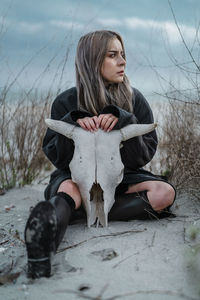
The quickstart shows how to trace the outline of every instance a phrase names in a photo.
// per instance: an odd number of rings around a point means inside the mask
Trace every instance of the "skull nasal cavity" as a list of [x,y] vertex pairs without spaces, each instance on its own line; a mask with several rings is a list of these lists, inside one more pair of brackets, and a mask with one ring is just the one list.
[[93,183],[92,188],[90,190],[90,201],[93,201],[95,199],[100,202],[100,201],[104,201],[103,196],[103,191],[99,183]]

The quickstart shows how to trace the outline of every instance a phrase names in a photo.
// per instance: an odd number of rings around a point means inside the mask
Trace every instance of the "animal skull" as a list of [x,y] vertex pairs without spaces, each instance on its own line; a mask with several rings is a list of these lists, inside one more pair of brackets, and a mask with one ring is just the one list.
[[102,226],[108,226],[108,214],[115,201],[114,196],[117,185],[122,181],[124,166],[121,160],[120,151],[121,142],[137,136],[142,135],[151,131],[158,125],[154,124],[131,124],[119,130],[114,130],[110,132],[105,132],[100,129],[95,132],[91,132],[84,130],[81,128],[59,120],[46,119],[45,121],[49,128],[73,140],[75,145],[74,155],[69,165],[71,171],[72,179],[79,187],[83,202],[87,215],[87,224],[89,228],[92,225],[97,221],[97,227],[100,221]]

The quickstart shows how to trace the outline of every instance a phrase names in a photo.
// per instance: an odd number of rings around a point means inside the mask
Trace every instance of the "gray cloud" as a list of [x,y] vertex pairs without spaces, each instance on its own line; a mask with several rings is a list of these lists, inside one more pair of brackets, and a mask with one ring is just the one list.
[[[167,75],[170,71],[167,67],[171,63],[166,50],[166,46],[171,45],[173,54],[180,58],[183,51],[181,40],[168,6],[167,1],[153,0],[128,0],[124,1],[118,0],[104,0],[100,1],[94,0],[61,0],[56,2],[52,0],[35,1],[35,2],[22,0],[13,2],[6,15],[5,14],[8,4],[8,0],[1,0],[1,7],[2,15],[5,15],[4,26],[6,33],[1,41],[1,61],[4,68],[2,81],[7,79],[10,73],[9,69],[14,73],[22,67],[35,53],[40,52],[37,56],[30,67],[30,72],[27,71],[30,84],[38,74],[42,72],[41,68],[44,68],[55,54],[59,56],[47,71],[43,77],[44,85],[48,87],[51,75],[57,72],[57,65],[62,66],[63,58],[68,47],[71,46],[66,69],[65,80],[73,82],[74,78],[74,63],[75,49],[77,42],[81,35],[91,30],[108,29],[119,31],[124,38],[127,55],[127,68],[128,74],[132,82],[139,88],[151,90],[155,89],[156,84],[155,75],[153,79],[148,68],[146,58],[150,60],[154,59],[155,63],[162,67],[164,66],[163,73]],[[195,18],[199,22],[200,8],[200,0],[182,0],[180,5],[179,1],[172,1],[175,12],[181,29],[188,44],[193,46],[192,42],[196,33],[195,24]],[[27,76],[25,75],[19,78],[23,84],[27,82]],[[9,61],[9,68],[7,66],[6,60]],[[42,52],[38,50],[45,48]],[[3,5],[5,8],[3,12]]]
[[[106,18],[100,18],[97,20],[101,25],[108,26],[115,26],[127,28],[127,29],[132,30],[148,31],[152,30],[156,31],[161,34],[166,34],[170,43],[172,44],[176,44],[181,42],[181,38],[179,32],[175,23],[171,21],[157,21],[149,19],[143,19],[135,17],[125,17],[122,19],[118,19],[110,18],[112,19]],[[196,28],[188,25],[180,24],[179,26],[181,31],[186,39],[187,40],[194,40],[196,33]]]
[[67,29],[82,30],[84,29],[84,24],[79,22],[70,21],[66,21],[55,19],[57,20],[53,20],[49,21],[49,24],[56,27],[61,28]]

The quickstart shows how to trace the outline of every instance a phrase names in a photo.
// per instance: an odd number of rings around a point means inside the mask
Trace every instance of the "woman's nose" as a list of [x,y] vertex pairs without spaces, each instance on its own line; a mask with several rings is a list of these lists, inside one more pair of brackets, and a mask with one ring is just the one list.
[[126,63],[126,61],[121,55],[118,60],[118,64],[123,65],[127,64]]

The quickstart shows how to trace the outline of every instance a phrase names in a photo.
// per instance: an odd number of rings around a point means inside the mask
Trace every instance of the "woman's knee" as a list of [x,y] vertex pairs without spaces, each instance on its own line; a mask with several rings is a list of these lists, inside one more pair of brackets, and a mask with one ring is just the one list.
[[[173,187],[169,184],[165,182],[161,182],[157,181],[159,182],[154,182],[154,183],[151,190],[151,196],[153,207],[156,210],[163,209],[172,205],[175,199],[175,191]],[[155,202],[154,200],[155,198]]]
[[63,181],[60,185],[58,189],[58,192],[63,192],[71,196],[75,202],[76,206],[76,209],[80,207],[81,205],[81,195],[78,187],[76,183],[75,183],[70,179]]
[[173,204],[175,196],[175,191],[174,189],[170,184],[166,183],[163,182],[163,184],[161,188],[161,192],[162,196],[161,198],[165,204],[166,206],[167,207]]

